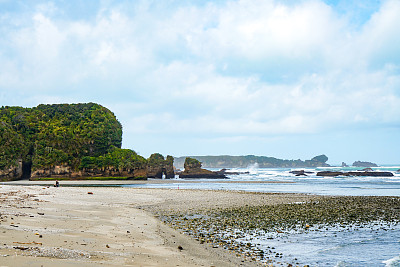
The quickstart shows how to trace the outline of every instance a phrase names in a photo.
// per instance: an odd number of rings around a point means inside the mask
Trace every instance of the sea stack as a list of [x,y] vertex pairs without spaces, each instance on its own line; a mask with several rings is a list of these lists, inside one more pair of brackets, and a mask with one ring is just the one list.
[[188,157],[185,159],[184,168],[185,168],[183,172],[179,174],[179,178],[207,178],[212,179],[223,178],[227,178],[225,175],[217,172],[215,172],[201,168],[201,162],[195,159]]

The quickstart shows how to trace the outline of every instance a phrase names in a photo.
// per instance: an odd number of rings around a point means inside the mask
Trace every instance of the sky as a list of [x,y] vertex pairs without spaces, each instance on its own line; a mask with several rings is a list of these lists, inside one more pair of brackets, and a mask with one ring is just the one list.
[[379,1],[267,0],[224,0],[206,1],[200,0],[74,1],[28,1],[0,0],[0,106],[15,106],[32,107],[41,104],[95,102],[109,108],[123,125],[123,147],[132,149],[146,157],[155,152],[176,156],[195,155],[260,155],[288,159],[308,159],[321,154],[327,155],[329,164],[352,163],[357,160],[374,162],[380,164],[400,164],[400,0]]

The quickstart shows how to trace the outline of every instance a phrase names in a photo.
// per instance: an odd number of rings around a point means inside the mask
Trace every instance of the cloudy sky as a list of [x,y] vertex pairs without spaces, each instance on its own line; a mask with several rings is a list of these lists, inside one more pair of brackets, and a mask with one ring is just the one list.
[[32,107],[42,103],[64,103],[95,102],[105,106],[114,112],[123,125],[123,147],[133,149],[146,157],[155,152],[177,156],[188,155],[262,155],[288,159],[307,159],[323,153],[327,155],[331,164],[360,160],[381,163],[400,163],[400,0],[381,1],[255,0],[175,1],[171,0],[117,1],[26,1],[0,0],[0,105]]

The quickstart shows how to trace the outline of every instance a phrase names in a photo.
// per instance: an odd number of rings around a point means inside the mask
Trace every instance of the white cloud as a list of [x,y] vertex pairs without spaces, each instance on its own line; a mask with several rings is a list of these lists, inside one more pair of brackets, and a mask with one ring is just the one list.
[[354,27],[350,19],[339,14],[334,8],[320,1],[302,1],[291,5],[281,1],[250,1],[242,0],[216,4],[211,2],[200,6],[176,4],[167,9],[164,3],[143,1],[139,3],[101,8],[89,19],[69,19],[68,15],[58,16],[63,11],[60,3],[38,7],[17,20],[13,14],[2,15],[1,24],[8,20],[19,21],[14,28],[0,27],[4,40],[0,42],[0,95],[3,102],[11,101],[14,90],[20,91],[21,104],[30,105],[42,101],[96,101],[114,108],[124,125],[125,134],[194,133],[236,136],[254,135],[321,133],[349,128],[377,127],[400,124],[400,53],[399,49],[400,37],[400,5],[398,1],[384,1],[381,6],[362,27]]

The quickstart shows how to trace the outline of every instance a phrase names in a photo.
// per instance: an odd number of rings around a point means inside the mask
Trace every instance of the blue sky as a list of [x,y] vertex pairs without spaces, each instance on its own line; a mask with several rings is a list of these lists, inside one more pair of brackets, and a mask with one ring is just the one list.
[[155,152],[177,156],[188,155],[263,155],[289,159],[308,159],[323,153],[327,155],[331,164],[361,160],[383,163],[400,163],[400,5],[400,1],[320,1],[316,0],[290,1],[259,0],[219,1],[0,1],[0,105],[32,107],[42,103],[64,103],[95,102],[112,109],[124,127],[123,147],[133,149],[146,157]]

